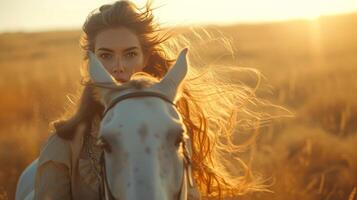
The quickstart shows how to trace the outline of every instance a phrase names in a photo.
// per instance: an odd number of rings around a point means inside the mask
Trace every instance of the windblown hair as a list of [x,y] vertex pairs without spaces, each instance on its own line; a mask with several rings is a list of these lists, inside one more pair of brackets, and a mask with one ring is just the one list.
[[[126,27],[138,35],[145,56],[148,56],[148,62],[143,71],[159,79],[163,77],[175,60],[176,56],[180,49],[189,46],[190,50],[189,58],[191,62],[188,77],[183,86],[183,93],[177,104],[192,142],[193,176],[201,193],[205,198],[220,199],[227,196],[241,195],[251,191],[265,190],[263,180],[253,174],[249,166],[239,159],[237,154],[246,148],[248,144],[238,145],[233,141],[237,134],[254,132],[251,137],[253,142],[258,128],[265,125],[274,118],[266,112],[259,112],[261,106],[273,106],[267,102],[256,98],[255,93],[259,85],[261,76],[258,71],[227,66],[216,66],[201,62],[199,58],[199,50],[203,47],[198,43],[195,47],[186,36],[165,33],[155,24],[150,3],[149,1],[144,8],[139,8],[129,1],[118,1],[112,4],[104,5],[90,14],[83,26],[83,34],[80,41],[81,46],[84,51],[84,64],[82,70],[84,89],[76,112],[69,119],[55,121],[53,125],[57,134],[64,139],[71,139],[78,125],[83,122],[90,124],[93,117],[102,113],[104,108],[93,96],[93,88],[86,84],[88,77],[86,70],[88,63],[88,51],[94,51],[95,37],[100,31],[117,27]],[[200,42],[214,41],[219,46],[224,46],[225,51],[231,52],[231,48],[224,37],[214,38],[204,30],[204,34],[193,31],[194,39]],[[234,79],[234,74],[246,72],[255,75],[257,82],[255,87],[250,87]]]

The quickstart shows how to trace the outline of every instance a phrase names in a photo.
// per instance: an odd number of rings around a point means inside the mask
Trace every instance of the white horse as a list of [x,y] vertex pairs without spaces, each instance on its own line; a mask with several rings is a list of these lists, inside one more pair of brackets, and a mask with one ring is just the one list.
[[[139,200],[145,199],[150,200],[182,200],[187,199],[187,192],[193,184],[191,175],[190,144],[181,116],[175,106],[177,95],[188,70],[186,58],[187,48],[180,53],[175,64],[161,81],[154,83],[142,88],[126,87],[117,83],[91,52],[89,56],[90,60],[89,71],[90,78],[99,99],[105,106],[105,111],[100,126],[98,144],[103,148],[101,177],[102,199]],[[30,198],[33,194],[34,175],[36,170],[36,161],[21,174],[16,193],[16,200]],[[143,77],[136,80],[137,84],[145,81]]]

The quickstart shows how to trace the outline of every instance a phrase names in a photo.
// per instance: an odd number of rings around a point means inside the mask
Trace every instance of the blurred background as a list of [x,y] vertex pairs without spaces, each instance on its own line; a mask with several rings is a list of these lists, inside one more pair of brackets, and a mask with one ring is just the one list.
[[[262,132],[254,146],[253,170],[270,179],[272,192],[248,194],[239,199],[259,199],[356,200],[357,196],[357,20],[357,0],[276,0],[262,1],[222,0],[218,1],[184,0],[156,0],[154,14],[163,27],[180,27],[179,31],[190,37],[192,27],[203,27],[213,34],[222,35],[229,39],[235,51],[232,56],[222,56],[220,51],[209,45],[201,53],[203,59],[211,60],[220,56],[220,63],[258,69],[266,76],[265,83],[271,92],[261,92],[262,97],[287,108],[294,113],[295,117],[274,123]],[[50,134],[48,124],[62,115],[70,106],[79,90],[81,55],[79,44],[80,28],[88,13],[99,6],[110,1],[65,0],[61,1],[47,0],[10,1],[0,0],[0,199],[13,199],[18,177],[27,165],[38,156],[41,147]],[[145,1],[133,1],[140,6],[144,5]]]

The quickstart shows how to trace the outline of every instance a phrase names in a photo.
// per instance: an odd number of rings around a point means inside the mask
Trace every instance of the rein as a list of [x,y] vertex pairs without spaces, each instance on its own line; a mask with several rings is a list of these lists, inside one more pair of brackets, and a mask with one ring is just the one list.
[[[187,146],[186,141],[183,141],[182,145],[183,151],[183,172],[180,190],[177,200],[187,200],[187,193],[188,191],[187,186],[187,182],[191,188],[193,187],[192,170],[192,161],[190,152]],[[104,150],[101,154],[99,161],[100,166],[100,170],[96,172],[98,174],[98,179],[100,183],[99,196],[100,194],[100,200],[116,200],[109,186],[106,171],[104,152]],[[134,92],[120,96],[111,101],[108,106],[103,113],[102,118],[106,115],[108,111],[121,101],[132,98],[145,97],[156,97],[161,99],[171,104],[176,107],[176,105],[165,95],[158,92],[146,91],[138,91]],[[91,83],[91,86],[100,87],[110,89],[119,89],[114,85],[109,85],[105,83]]]

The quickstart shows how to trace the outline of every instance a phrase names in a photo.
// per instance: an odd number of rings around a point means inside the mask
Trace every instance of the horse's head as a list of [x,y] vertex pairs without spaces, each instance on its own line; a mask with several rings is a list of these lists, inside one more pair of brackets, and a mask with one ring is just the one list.
[[[186,48],[180,54],[175,64],[163,79],[143,88],[133,87],[124,87],[126,83],[122,85],[116,83],[94,55],[90,54],[89,76],[94,85],[101,86],[112,86],[96,88],[100,100],[105,106],[106,110],[102,119],[99,132],[100,143],[104,148],[104,157],[107,191],[116,199],[128,199],[169,200],[186,198],[186,188],[190,178],[190,173],[187,173],[187,162],[190,161],[186,146],[187,135],[182,119],[174,105],[179,88],[187,73]],[[113,86],[119,89],[112,89]]]

